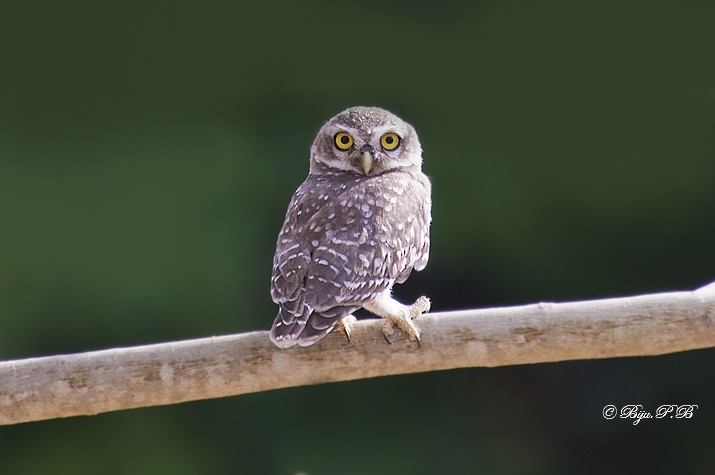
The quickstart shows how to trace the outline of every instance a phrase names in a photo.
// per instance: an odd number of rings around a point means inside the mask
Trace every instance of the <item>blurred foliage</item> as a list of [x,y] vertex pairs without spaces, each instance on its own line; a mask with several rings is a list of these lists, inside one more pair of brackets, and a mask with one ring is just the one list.
[[[282,2],[77,2],[5,3],[0,10],[0,359],[13,359],[269,328],[275,309],[267,290],[274,244],[290,195],[306,175],[309,144],[322,122],[349,105],[381,105],[416,126],[425,149],[425,169],[434,182],[433,252],[429,267],[395,291],[405,301],[426,292],[437,310],[624,295],[697,287],[715,279],[715,134],[715,6],[706,1],[502,2],[365,1],[348,6],[326,1]],[[715,387],[710,374],[715,355],[711,350],[660,357],[453,371],[299,388],[233,398],[0,428],[0,473],[347,473],[599,473],[615,467],[652,473],[713,473],[711,449]],[[700,411],[688,421],[604,421],[600,409],[606,404],[638,403],[651,410],[664,403],[700,404]]]

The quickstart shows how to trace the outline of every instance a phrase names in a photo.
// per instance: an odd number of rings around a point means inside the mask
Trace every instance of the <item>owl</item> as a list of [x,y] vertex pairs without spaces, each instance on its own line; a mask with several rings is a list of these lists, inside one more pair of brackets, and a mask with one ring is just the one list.
[[350,325],[355,322],[353,311],[363,308],[385,319],[383,331],[388,342],[396,326],[407,334],[410,340],[419,342],[420,332],[413,322],[414,318],[429,310],[431,301],[424,296],[408,307],[394,300],[391,295],[393,284],[405,282],[413,270],[420,271],[427,265],[430,247],[431,187],[429,179],[421,172],[422,156],[421,146],[413,127],[388,111],[373,107],[352,107],[336,115],[321,128],[311,148],[309,175],[293,195],[277,242],[272,271],[271,294],[279,309],[270,333],[271,340],[280,348],[312,345],[337,326],[350,339]]

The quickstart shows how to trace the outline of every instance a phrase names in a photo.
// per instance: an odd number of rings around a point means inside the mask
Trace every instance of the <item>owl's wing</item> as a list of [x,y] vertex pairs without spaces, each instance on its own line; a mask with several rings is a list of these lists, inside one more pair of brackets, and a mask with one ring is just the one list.
[[[357,310],[361,306],[349,303],[342,304],[339,289],[340,280],[329,281],[322,276],[325,266],[323,246],[312,249],[298,245],[295,239],[291,245],[288,241],[277,252],[274,260],[273,275],[271,283],[271,294],[273,299],[279,306],[279,311],[274,321],[271,331],[271,338],[277,346],[286,347],[296,344],[306,346],[313,343],[329,332],[341,319]],[[327,268],[332,272],[335,267],[331,265]]]
[[[274,259],[271,283],[271,297],[279,306],[279,311],[274,321],[270,335],[276,346],[287,347],[297,344],[305,346],[313,343],[329,332],[338,321],[356,310],[357,306],[338,305],[336,297],[337,280],[330,281],[321,272],[325,271],[325,227],[317,223],[327,223],[335,216],[334,205],[326,203],[326,197],[335,195],[331,182],[322,178],[310,176],[295,193],[288,208],[283,226],[278,238]],[[337,269],[331,262],[327,270]]]
[[283,347],[292,346],[294,342],[294,335],[299,334],[311,314],[311,309],[305,306],[304,283],[311,264],[310,250],[305,240],[301,238],[301,231],[305,221],[303,217],[302,202],[305,196],[306,180],[293,196],[288,208],[283,226],[278,237],[273,265],[270,290],[272,299],[279,305],[279,311],[274,321],[270,334],[272,341],[277,345]]

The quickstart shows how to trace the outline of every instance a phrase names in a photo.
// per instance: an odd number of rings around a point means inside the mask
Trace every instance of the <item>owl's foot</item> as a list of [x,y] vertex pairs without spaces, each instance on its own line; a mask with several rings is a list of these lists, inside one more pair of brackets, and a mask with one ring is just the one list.
[[398,302],[391,297],[391,289],[387,289],[371,301],[364,304],[364,308],[373,313],[386,319],[383,328],[384,338],[389,344],[391,342],[389,337],[393,335],[395,326],[407,334],[410,341],[415,341],[420,342],[420,332],[413,322],[413,319],[426,312],[430,309],[430,300],[426,297],[420,297],[409,307]]
[[390,338],[394,333],[394,327],[396,326],[401,330],[406,333],[410,341],[415,341],[420,345],[420,329],[414,324],[413,320],[422,314],[429,311],[431,303],[427,297],[423,296],[416,300],[412,305],[408,306],[401,305],[400,312],[391,312],[385,316],[386,320],[383,326],[383,333],[386,341],[391,344]]
[[353,324],[357,322],[357,319],[352,315],[348,315],[338,322],[337,327],[337,331],[345,335],[349,344],[351,341],[350,334]]

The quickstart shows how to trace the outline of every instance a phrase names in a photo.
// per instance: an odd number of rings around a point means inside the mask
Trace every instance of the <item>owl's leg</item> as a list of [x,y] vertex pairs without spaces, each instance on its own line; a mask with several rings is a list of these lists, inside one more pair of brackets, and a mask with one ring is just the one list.
[[413,304],[408,306],[400,303],[392,298],[390,288],[373,300],[364,305],[364,308],[373,313],[386,319],[383,329],[384,336],[387,342],[391,343],[389,337],[394,334],[394,327],[396,326],[408,335],[409,341],[420,341],[420,331],[412,320],[425,312],[429,311],[431,303],[427,297],[423,296],[417,299]]
[[350,335],[351,328],[357,320],[351,313],[345,317],[338,322],[337,326],[337,330],[341,333],[345,335],[349,344],[351,340]]

